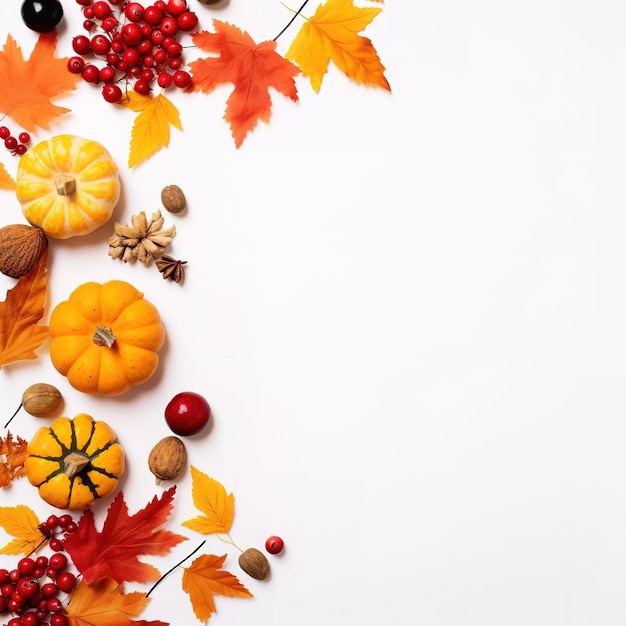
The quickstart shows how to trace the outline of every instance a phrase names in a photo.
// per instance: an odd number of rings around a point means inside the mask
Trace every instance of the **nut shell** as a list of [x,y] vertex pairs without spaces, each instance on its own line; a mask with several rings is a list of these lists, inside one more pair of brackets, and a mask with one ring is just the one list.
[[178,477],[184,469],[187,461],[187,453],[185,445],[178,437],[172,436],[167,436],[159,441],[152,449],[149,454],[148,461],[149,468],[156,478],[156,485],[160,484],[164,480],[172,480]]
[[45,383],[37,383],[28,387],[24,392],[22,396],[22,405],[29,414],[38,417],[46,417],[57,411],[63,402],[63,398],[59,390],[52,385]]
[[163,205],[166,210],[174,214],[182,212],[186,207],[186,199],[184,193],[180,187],[172,184],[163,188],[161,192],[161,200]]
[[12,278],[18,278],[27,274],[32,270],[48,246],[48,240],[42,228],[19,224],[14,224],[0,228],[0,272]]
[[264,554],[255,548],[247,548],[239,557],[238,562],[243,571],[244,571],[253,578],[257,580],[266,580],[270,574],[270,566],[268,561]]

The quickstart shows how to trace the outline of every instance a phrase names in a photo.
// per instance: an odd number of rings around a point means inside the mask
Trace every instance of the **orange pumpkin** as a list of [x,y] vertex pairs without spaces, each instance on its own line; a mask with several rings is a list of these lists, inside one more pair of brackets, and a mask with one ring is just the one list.
[[51,337],[50,356],[54,367],[67,378],[71,385],[82,392],[109,395],[118,395],[139,384],[146,382],[156,372],[159,362],[158,353],[164,342],[165,332],[156,307],[143,298],[143,294],[127,282],[113,280],[102,284],[92,282],[84,283],[74,290],[67,300],[57,305],[52,312],[49,324]]

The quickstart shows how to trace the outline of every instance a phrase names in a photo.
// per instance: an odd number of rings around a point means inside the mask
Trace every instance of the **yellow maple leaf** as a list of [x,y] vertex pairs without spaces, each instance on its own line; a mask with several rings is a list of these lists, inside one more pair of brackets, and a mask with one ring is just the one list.
[[0,163],[0,189],[12,190],[16,190],[16,184],[14,180],[6,170],[3,164]]
[[182,583],[183,590],[189,594],[193,609],[196,616],[200,621],[205,622],[210,618],[211,614],[216,612],[213,595],[217,594],[230,597],[253,597],[252,593],[231,573],[220,569],[226,558],[226,554],[220,557],[213,555],[202,555],[195,559],[189,568],[184,568]]
[[123,105],[140,114],[135,119],[131,133],[130,150],[128,164],[130,168],[134,167],[150,157],[162,148],[169,146],[170,134],[170,125],[182,131],[179,112],[172,102],[162,94],[153,97],[140,95],[132,91],[127,94],[128,98],[123,101]]
[[356,7],[351,0],[329,0],[324,5],[320,4],[314,15],[305,22],[284,56],[299,65],[304,76],[309,77],[311,85],[315,92],[319,92],[323,78],[327,71],[330,60],[351,79],[357,82],[381,87],[390,91],[390,85],[384,75],[385,68],[379,58],[371,40],[358,34],[383,10],[379,8],[370,8]]
[[38,324],[43,316],[47,289],[46,273],[48,251],[46,250],[42,255],[33,269],[27,274],[19,278],[17,284],[7,292],[7,296],[4,302],[0,302],[0,367],[20,360],[37,358],[34,350],[40,347],[43,342],[49,335],[49,327]]
[[25,554],[29,554],[43,546],[45,542],[45,538],[39,529],[40,521],[34,512],[28,507],[24,505],[18,505],[13,507],[0,507],[0,526],[10,535],[14,537],[11,541],[0,550],[0,554],[14,555]]
[[51,103],[52,98],[75,89],[80,77],[67,71],[67,57],[57,58],[54,55],[56,48],[56,32],[39,35],[29,60],[25,60],[20,48],[12,37],[8,35],[4,46],[0,53],[0,112],[7,115],[27,131],[35,131],[37,127],[49,129],[51,120],[71,110]]
[[195,508],[206,515],[184,521],[182,525],[203,534],[228,534],[234,518],[234,497],[232,493],[228,494],[222,484],[191,465],[192,485],[192,496]]
[[137,592],[124,593],[123,587],[111,578],[102,578],[89,585],[82,579],[71,594],[69,603],[65,610],[70,626],[128,626],[134,624],[140,624],[144,626],[168,626],[164,622],[156,621],[138,621],[130,619],[140,614],[150,600],[145,593]]

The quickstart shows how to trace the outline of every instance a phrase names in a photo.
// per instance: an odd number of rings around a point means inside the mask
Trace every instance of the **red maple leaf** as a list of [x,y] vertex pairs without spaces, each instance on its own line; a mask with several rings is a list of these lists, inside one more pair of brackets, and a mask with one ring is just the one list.
[[77,531],[67,536],[63,543],[75,566],[88,584],[105,577],[110,577],[120,584],[126,581],[143,583],[156,580],[161,576],[159,570],[152,565],[139,561],[138,555],[164,555],[173,547],[187,538],[162,528],[173,509],[172,502],[176,487],[174,486],[163,493],[161,500],[155,496],[145,508],[130,516],[122,492],[118,493],[109,508],[101,533],[96,530],[92,510],[86,511],[80,518]]
[[297,89],[293,77],[300,73],[300,69],[275,51],[276,41],[265,41],[257,45],[249,34],[230,24],[216,20],[212,20],[216,32],[201,31],[193,35],[193,43],[205,51],[221,55],[213,58],[199,59],[189,64],[193,79],[191,91],[201,91],[205,93],[224,83],[232,83],[235,87],[228,99],[224,119],[229,123],[236,146],[240,147],[247,134],[260,121],[267,123],[270,117],[271,107],[270,86],[294,102],[298,100]]

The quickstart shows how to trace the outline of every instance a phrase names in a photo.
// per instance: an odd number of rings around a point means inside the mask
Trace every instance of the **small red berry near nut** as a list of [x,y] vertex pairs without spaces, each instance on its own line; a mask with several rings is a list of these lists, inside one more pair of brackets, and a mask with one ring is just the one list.
[[278,554],[282,551],[284,547],[284,543],[281,537],[276,536],[272,536],[267,539],[265,544],[266,550],[271,554]]

